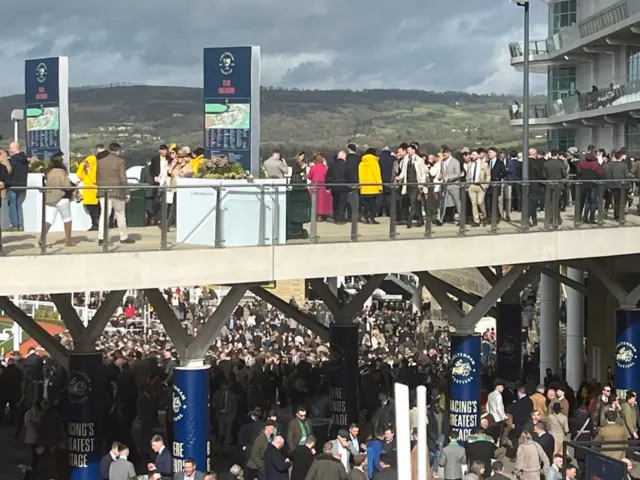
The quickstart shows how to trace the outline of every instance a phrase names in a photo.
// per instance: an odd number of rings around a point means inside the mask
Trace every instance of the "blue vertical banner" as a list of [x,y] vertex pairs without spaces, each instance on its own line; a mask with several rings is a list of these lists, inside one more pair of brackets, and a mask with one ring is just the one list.
[[100,477],[100,462],[104,452],[103,444],[104,434],[104,404],[106,380],[106,374],[100,351],[90,353],[71,353],[69,360],[68,409],[67,436],[68,434],[69,464],[71,471],[70,480],[94,480]]
[[49,159],[55,152],[62,151],[65,155],[65,160],[69,166],[69,130],[68,61],[67,57],[52,57],[48,58],[30,59],[25,61],[25,109],[26,149],[28,157],[36,157],[41,160]]
[[211,471],[210,463],[209,398],[209,366],[201,367],[177,367],[174,371],[173,396],[173,446],[174,472],[183,472],[183,464],[185,459],[192,458],[196,461],[198,471]]
[[359,371],[358,360],[359,332],[358,325],[352,324],[345,325],[331,324],[330,329],[330,394],[331,403],[330,414],[330,435],[333,439],[339,429],[347,429],[353,423],[358,423],[358,388]]
[[520,381],[522,360],[522,344],[521,340],[522,322],[522,306],[519,304],[513,304],[498,302],[497,306],[498,310],[498,315],[496,327],[497,339],[496,343],[497,377],[507,381],[511,381],[515,382]]
[[624,399],[627,390],[633,390],[638,392],[640,388],[640,359],[637,352],[640,348],[640,310],[634,309],[632,310],[617,310],[616,315],[616,376],[615,385],[619,398]]
[[460,335],[452,335],[451,342],[451,376],[449,406],[450,428],[459,432],[459,439],[465,441],[472,429],[480,425],[481,406],[480,402],[481,384],[481,337],[477,335]]
[[247,170],[257,177],[259,173],[260,121],[260,47],[250,46],[236,46],[220,48],[205,48],[203,57],[204,79],[204,147],[207,157],[226,155],[231,162],[239,162]]

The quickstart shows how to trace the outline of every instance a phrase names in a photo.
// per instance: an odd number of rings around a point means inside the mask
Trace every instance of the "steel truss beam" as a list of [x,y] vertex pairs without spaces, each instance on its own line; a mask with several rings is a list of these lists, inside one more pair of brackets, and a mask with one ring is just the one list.
[[320,337],[323,341],[328,341],[329,337],[329,329],[319,322],[314,318],[260,286],[252,286],[248,288],[252,293],[268,303],[309,330]]
[[71,334],[74,341],[74,350],[82,351],[94,349],[97,340],[104,330],[108,322],[120,304],[121,306],[126,290],[118,290],[109,292],[91,320],[86,328],[73,306],[70,294],[55,294],[51,295],[52,301],[61,316],[63,322]]
[[351,323],[358,312],[362,310],[363,306],[367,300],[373,293],[383,282],[387,276],[386,274],[377,274],[369,277],[363,286],[345,306],[340,306],[340,302],[330,290],[326,283],[320,279],[314,279],[310,280],[311,286],[333,315],[336,323],[345,324]]
[[421,281],[440,305],[449,318],[451,324],[462,331],[471,331],[479,320],[484,317],[501,297],[511,298],[521,291],[536,276],[541,272],[545,265],[537,265],[530,266],[516,265],[506,274],[500,278],[487,294],[479,300],[469,313],[465,314],[453,301],[449,296],[447,292],[438,281],[434,281],[435,277],[428,272],[415,272]]
[[622,309],[635,309],[640,299],[640,285],[637,285],[634,289],[629,292],[611,275],[601,263],[595,260],[584,260],[578,263],[570,262],[565,262],[569,266],[577,265],[575,268],[585,269],[596,276],[616,299]]
[[176,348],[181,362],[197,362],[202,360],[210,346],[237,306],[244,296],[248,288],[248,285],[234,285],[199,330],[196,336],[190,336],[183,327],[180,321],[160,290],[156,289],[144,289],[145,294],[157,313],[160,321],[169,335]]
[[52,358],[66,370],[68,370],[68,358],[69,352],[63,345],[36,322],[33,318],[29,316],[17,306],[6,296],[0,296],[0,309],[6,313],[14,321],[46,350]]
[[[473,307],[480,301],[482,297],[478,295],[471,293],[466,292],[455,286],[445,281],[440,278],[430,274],[433,277],[434,281],[438,283],[441,288],[446,291],[449,295],[453,295],[455,297],[459,300]],[[494,317],[498,314],[495,307],[491,307],[487,314]],[[452,303],[457,307],[456,302]]]
[[559,272],[547,267],[545,267],[542,272],[544,274],[573,289],[577,291],[582,294],[586,294],[586,287],[584,284],[575,281],[566,276],[559,273]]

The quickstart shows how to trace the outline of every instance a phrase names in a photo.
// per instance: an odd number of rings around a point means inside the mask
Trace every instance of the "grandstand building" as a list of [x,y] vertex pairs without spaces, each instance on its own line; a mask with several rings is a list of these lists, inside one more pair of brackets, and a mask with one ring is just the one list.
[[[625,146],[631,154],[640,155],[640,37],[640,0],[545,0],[549,5],[548,38],[530,41],[530,67],[532,75],[547,74],[548,104],[531,104],[528,112],[531,130],[547,130],[548,147],[565,149],[574,146],[584,149],[589,143],[610,150]],[[524,62],[524,50],[522,41],[509,44],[512,67],[521,70]],[[515,105],[510,110],[511,126],[521,126],[524,113],[521,106]]]

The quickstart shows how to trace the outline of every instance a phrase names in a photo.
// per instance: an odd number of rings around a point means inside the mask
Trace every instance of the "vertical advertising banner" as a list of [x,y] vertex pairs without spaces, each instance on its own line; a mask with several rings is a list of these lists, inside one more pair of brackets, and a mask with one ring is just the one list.
[[517,382],[520,378],[521,374],[522,354],[521,329],[522,319],[522,306],[519,304],[511,304],[498,302],[498,308],[496,353],[497,359],[497,377],[506,381],[510,381]]
[[350,423],[358,423],[358,381],[359,377],[358,360],[359,331],[357,325],[347,325],[331,324],[330,329],[330,352],[331,358],[330,391],[331,404],[330,437],[334,439],[339,429],[348,429]]
[[225,48],[205,48],[203,57],[204,71],[204,147],[207,157],[222,155],[228,156],[230,162],[239,162],[257,178],[259,174],[260,122],[260,47],[250,46],[237,46]]
[[69,360],[68,411],[67,433],[68,440],[70,475],[70,480],[94,480],[100,477],[100,462],[104,453],[103,442],[104,435],[103,426],[106,373],[102,361],[102,353],[71,353]]
[[197,368],[177,367],[174,371],[173,398],[172,408],[173,412],[173,444],[174,472],[183,472],[183,463],[186,458],[193,458],[196,462],[198,471],[211,471],[210,458],[209,409],[209,366],[204,366]]
[[450,428],[459,432],[459,439],[465,441],[472,429],[480,425],[481,406],[480,402],[481,382],[481,337],[477,335],[453,335],[451,339],[451,378],[449,404]]
[[616,388],[619,399],[624,400],[627,390],[633,390],[637,392],[640,388],[640,358],[637,356],[640,348],[640,310],[635,309],[633,310],[617,310],[616,315],[616,346],[615,350],[616,366]]
[[44,160],[50,158],[55,152],[62,151],[65,155],[65,162],[69,165],[70,146],[69,141],[70,130],[69,121],[69,102],[68,61],[67,57],[54,57],[25,60],[25,106],[26,150],[27,156]]

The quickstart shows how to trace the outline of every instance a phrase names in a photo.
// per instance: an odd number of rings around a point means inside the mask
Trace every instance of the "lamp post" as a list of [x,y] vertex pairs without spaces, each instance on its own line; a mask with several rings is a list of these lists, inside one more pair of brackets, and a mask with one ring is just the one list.
[[[524,58],[523,67],[523,102],[522,106],[523,114],[522,159],[522,178],[523,182],[529,181],[529,158],[528,154],[529,146],[529,59],[530,55],[529,40],[529,0],[513,0],[517,5],[524,8],[524,43],[523,54]],[[522,216],[521,217],[521,228],[526,229],[529,225],[529,217],[523,213],[528,212],[529,190],[527,185],[523,184],[522,188],[521,207]]]
[[14,109],[11,114],[11,119],[14,123],[14,142],[18,142],[19,136],[19,123],[24,120],[24,110],[18,109]]

